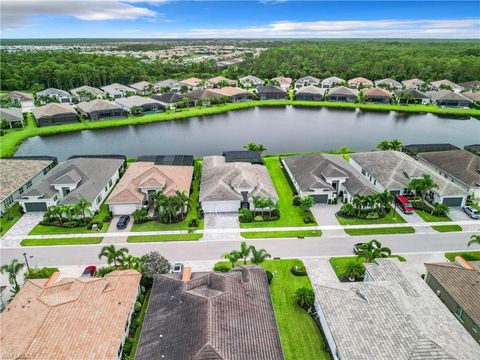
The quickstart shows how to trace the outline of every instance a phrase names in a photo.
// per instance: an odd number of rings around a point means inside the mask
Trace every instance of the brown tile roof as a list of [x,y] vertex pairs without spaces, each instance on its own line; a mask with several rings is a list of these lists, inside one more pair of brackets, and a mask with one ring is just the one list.
[[280,360],[284,358],[265,271],[256,265],[238,267],[227,273],[192,273],[189,281],[182,283],[180,274],[161,275],[156,278],[152,289],[147,312],[136,354],[136,360],[166,359],[177,360]]
[[22,101],[33,101],[33,99],[34,99],[32,94],[18,91],[12,91],[3,96],[7,99],[12,99]]
[[203,80],[200,79],[195,77],[191,77],[193,78],[190,78],[183,80],[179,82],[181,85],[186,85],[195,87],[196,86]]
[[279,76],[271,79],[273,81],[277,81],[279,84],[290,85],[292,81],[292,79],[288,77]]
[[142,203],[145,197],[145,193],[141,192],[140,187],[150,188],[163,189],[165,195],[169,196],[174,195],[176,191],[184,192],[189,195],[193,173],[193,166],[184,166],[156,165],[152,162],[135,162],[131,164],[110,195],[107,200],[107,204],[122,203]]
[[475,323],[480,324],[480,308],[479,304],[480,294],[480,270],[475,270],[465,269],[450,263],[438,263],[434,264],[425,264],[428,273],[435,278],[448,293],[463,309],[472,319]]
[[235,84],[236,82],[237,81],[233,80],[227,78],[223,76],[218,76],[211,78],[207,81],[213,84],[217,84],[223,81],[226,81],[231,84]]
[[373,82],[370,80],[363,77],[359,77],[355,78],[348,80],[348,83],[349,85],[356,84],[373,85]]
[[52,160],[15,159],[0,159],[0,200],[4,199],[15,191],[53,162]]
[[46,279],[28,280],[12,301],[0,315],[1,329],[1,342],[2,354],[13,354],[12,360],[27,356],[33,359],[51,360],[72,359],[116,359],[125,331],[125,327],[137,295],[141,275],[135,270],[115,271],[102,278],[66,278],[45,289]]
[[387,90],[381,88],[375,87],[376,88],[366,89],[362,89],[361,91],[368,97],[385,97],[392,98],[392,94]]
[[215,89],[211,89],[211,91],[221,95],[224,96],[234,96],[242,94],[247,94],[249,93],[245,90],[241,88],[235,87],[222,87],[224,88]]
[[32,111],[35,118],[37,119],[45,117],[50,117],[63,114],[76,114],[76,113],[72,106],[64,103],[50,103],[43,106],[35,108]]

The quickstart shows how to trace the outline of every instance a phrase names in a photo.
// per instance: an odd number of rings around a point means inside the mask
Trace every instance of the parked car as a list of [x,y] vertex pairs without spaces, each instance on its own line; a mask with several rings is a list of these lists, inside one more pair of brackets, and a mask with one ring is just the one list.
[[172,268],[172,273],[182,273],[183,271],[183,267],[185,266],[181,263],[174,263],[173,267]]
[[470,218],[475,219],[480,219],[480,212],[471,206],[465,206],[464,205],[463,210]]
[[360,247],[365,243],[358,243],[353,246],[353,250],[354,254],[358,254]]
[[87,266],[84,270],[81,276],[82,277],[93,277],[95,275],[96,271],[96,266],[92,265],[91,266]]
[[401,209],[403,213],[407,214],[411,214],[415,212],[414,211],[413,207],[410,202],[405,196],[401,195],[397,195],[395,198],[395,204]]
[[130,216],[126,215],[123,215],[122,217],[121,215],[116,225],[117,229],[125,229],[127,226],[130,220]]

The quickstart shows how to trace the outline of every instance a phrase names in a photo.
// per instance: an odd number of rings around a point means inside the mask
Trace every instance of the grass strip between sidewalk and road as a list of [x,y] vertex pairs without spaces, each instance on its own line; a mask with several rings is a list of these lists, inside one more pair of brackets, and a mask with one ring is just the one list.
[[462,227],[458,225],[452,224],[454,225],[444,225],[432,226],[433,229],[439,232],[455,232],[462,231]]
[[247,232],[241,232],[240,235],[247,239],[270,238],[284,238],[307,237],[320,237],[323,233],[319,230],[300,230],[296,231],[269,231]]
[[160,235],[148,235],[128,236],[127,242],[131,243],[152,242],[158,242],[181,241],[195,241],[200,239],[204,235],[200,233],[192,233],[190,234],[182,234]]
[[391,227],[373,228],[351,229],[344,229],[345,233],[349,235],[356,236],[367,235],[371,235],[394,234],[404,234],[415,233],[415,228],[406,226],[404,227]]
[[[426,222],[451,222],[452,220],[450,217],[446,216],[440,216],[434,215],[426,211],[418,209],[415,209],[415,212]],[[455,232],[462,231],[462,230],[461,226],[453,224],[451,225],[442,225],[432,226],[433,229],[438,232]]]
[[63,245],[75,245],[92,244],[96,244],[100,243],[103,239],[103,237],[87,237],[83,238],[79,237],[77,238],[55,238],[33,239],[26,239],[22,240],[21,245],[24,246],[42,246]]

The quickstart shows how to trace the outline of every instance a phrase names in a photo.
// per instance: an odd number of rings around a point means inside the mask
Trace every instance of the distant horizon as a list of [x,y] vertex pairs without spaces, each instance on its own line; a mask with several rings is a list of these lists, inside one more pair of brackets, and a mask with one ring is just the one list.
[[159,0],[86,0],[79,2],[68,0],[3,0],[1,6],[2,39],[57,39],[60,33],[62,39],[206,39],[401,39],[480,39],[480,9],[477,1],[309,1],[293,0],[193,1]]

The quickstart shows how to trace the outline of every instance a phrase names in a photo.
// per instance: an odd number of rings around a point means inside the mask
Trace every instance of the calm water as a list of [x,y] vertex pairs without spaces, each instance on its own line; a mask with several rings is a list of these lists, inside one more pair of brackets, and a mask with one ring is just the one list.
[[268,153],[317,151],[337,149],[344,145],[356,150],[370,150],[380,141],[386,139],[398,138],[404,143],[451,143],[460,147],[480,142],[480,121],[474,119],[462,120],[441,118],[430,114],[410,114],[340,110],[285,107],[287,108],[254,108],[217,115],[144,125],[94,130],[44,137],[29,138],[19,149],[16,155],[53,155],[62,160],[76,154],[102,154],[111,153],[124,154],[130,157],[155,154],[192,154],[198,156],[219,154],[223,151],[240,149],[244,144],[251,141],[266,145]]

